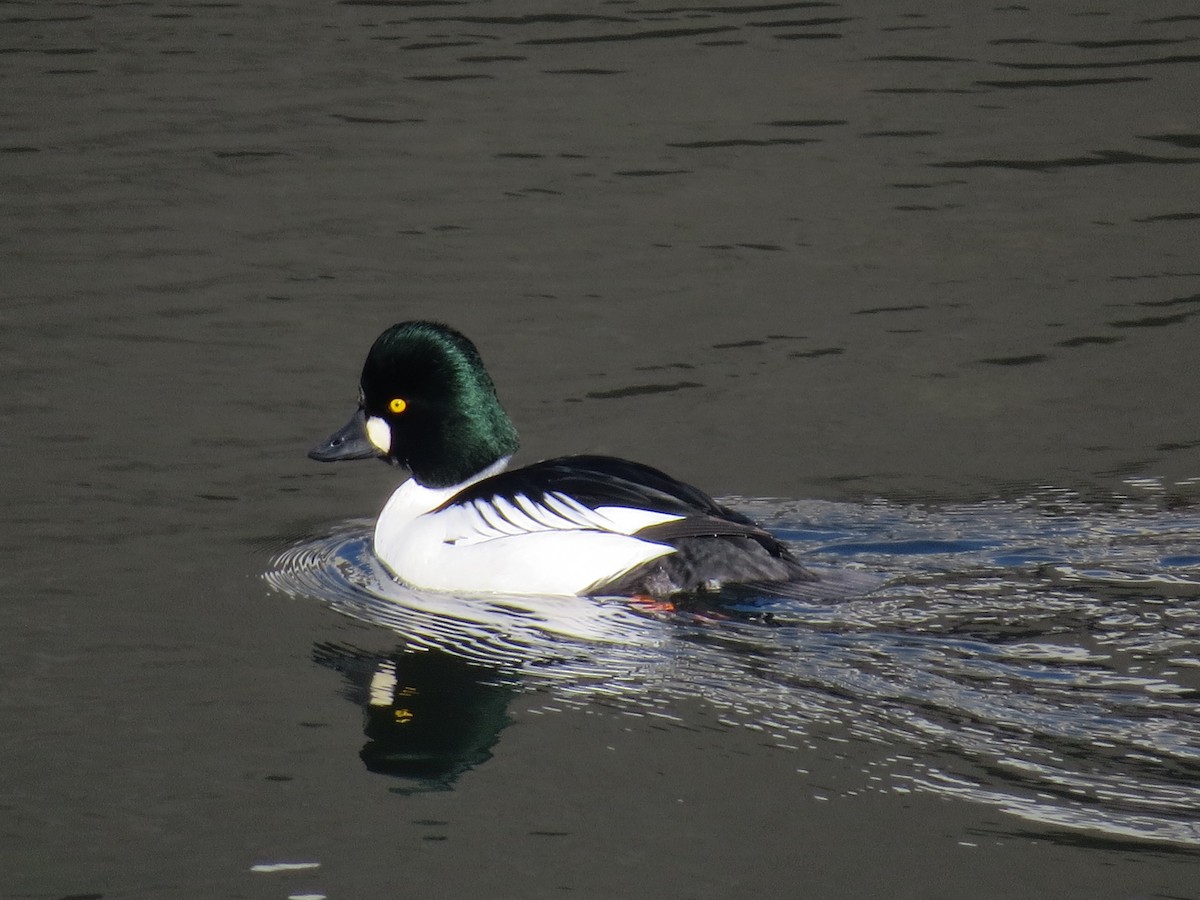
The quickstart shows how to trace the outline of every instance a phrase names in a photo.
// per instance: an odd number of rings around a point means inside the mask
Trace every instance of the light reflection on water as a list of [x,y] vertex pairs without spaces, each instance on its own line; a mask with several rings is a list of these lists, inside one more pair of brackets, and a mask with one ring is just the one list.
[[1127,500],[1100,506],[1050,490],[1025,500],[954,506],[751,501],[737,503],[789,540],[813,565],[877,573],[884,584],[868,594],[828,603],[762,598],[732,599],[721,616],[710,610],[648,615],[619,600],[503,597],[469,599],[410,590],[392,581],[370,554],[369,522],[354,522],[283,552],[266,578],[292,596],[316,598],[349,615],[384,626],[399,635],[405,650],[430,650],[468,663],[513,688],[544,690],[557,706],[603,703],[670,721],[673,701],[703,698],[728,724],[760,730],[782,748],[854,739],[884,747],[883,782],[890,791],[918,790],[988,804],[1052,831],[1080,830],[1114,840],[1135,839],[1200,848],[1200,714],[1200,561],[1200,510]]

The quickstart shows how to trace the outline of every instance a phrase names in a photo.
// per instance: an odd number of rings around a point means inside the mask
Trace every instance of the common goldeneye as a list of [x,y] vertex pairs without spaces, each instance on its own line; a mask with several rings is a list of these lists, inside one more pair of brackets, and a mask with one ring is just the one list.
[[818,581],[781,542],[746,517],[720,505],[703,492],[648,466],[615,457],[588,455],[555,458],[510,471],[505,468],[519,445],[515,428],[498,401],[493,384],[473,343],[460,333],[438,322],[412,321],[391,326],[373,343],[361,374],[358,409],[347,424],[308,454],[318,462],[376,457],[409,470],[412,477],[398,487],[381,512],[374,533],[375,553],[397,578],[415,587],[448,592],[562,595],[614,595],[665,598],[674,593],[715,590],[725,583],[774,586]]

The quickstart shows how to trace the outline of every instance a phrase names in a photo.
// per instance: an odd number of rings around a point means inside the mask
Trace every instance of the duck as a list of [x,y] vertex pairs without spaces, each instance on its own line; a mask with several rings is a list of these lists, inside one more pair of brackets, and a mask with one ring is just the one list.
[[406,321],[385,329],[371,346],[361,372],[357,408],[347,423],[307,454],[322,462],[377,458],[410,474],[388,499],[376,521],[373,537],[374,554],[400,582],[417,589],[471,595],[613,596],[666,601],[675,596],[717,592],[731,585],[771,588],[820,582],[781,541],[743,514],[718,503],[706,493],[651,466],[610,455],[565,455],[509,469],[519,444],[516,428],[502,405],[476,346],[458,330],[434,321]]

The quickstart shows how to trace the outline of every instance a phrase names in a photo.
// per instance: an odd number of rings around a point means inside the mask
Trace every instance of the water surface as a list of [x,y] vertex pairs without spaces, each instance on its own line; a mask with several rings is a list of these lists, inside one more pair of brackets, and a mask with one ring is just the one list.
[[[397,631],[396,651],[373,660],[349,648],[327,647],[317,656],[367,690],[363,706],[395,717],[367,733],[392,746],[394,775],[413,780],[405,789],[449,788],[462,771],[486,761],[479,744],[504,728],[494,691],[483,694],[488,714],[463,748],[451,741],[438,753],[413,736],[429,721],[466,718],[477,703],[443,687],[454,658],[472,686],[491,683],[507,697],[519,690],[542,691],[555,702],[585,708],[598,701],[686,725],[671,709],[673,700],[703,700],[722,723],[759,730],[772,746],[797,750],[831,734],[886,749],[873,778],[859,789],[930,792],[994,806],[1018,818],[1088,836],[1200,849],[1195,772],[1200,759],[1200,618],[1200,515],[1163,509],[1149,498],[1113,509],[1089,508],[1057,491],[1023,501],[935,508],[810,503],[758,504],[758,512],[829,578],[853,572],[861,586],[850,596],[810,602],[750,595],[686,603],[674,611],[644,610],[621,599],[465,598],[415,591],[393,581],[370,552],[370,526],[349,524],[326,538],[299,544],[281,556],[268,580],[297,599],[320,599],[349,615]],[[954,762],[931,765],[931,753]]]
[[[1197,381],[1200,19],[1189,4],[1057,6],[805,2],[721,4],[485,2],[104,2],[0,0],[0,351],[5,563],[0,748],[5,897],[376,897],[401,892],[501,897],[733,897],[806,891],[819,897],[1179,897],[1195,895]],[[467,607],[451,598],[372,602],[360,575],[362,529],[396,482],[384,466],[315,467],[303,451],[345,419],[364,350],[385,325],[413,316],[448,320],[478,342],[532,459],[582,451],[627,454],[729,497],[758,514],[822,566],[857,566],[886,580],[880,594],[837,603],[660,618],[612,605]],[[395,695],[409,678],[441,690],[420,753],[397,744]]]

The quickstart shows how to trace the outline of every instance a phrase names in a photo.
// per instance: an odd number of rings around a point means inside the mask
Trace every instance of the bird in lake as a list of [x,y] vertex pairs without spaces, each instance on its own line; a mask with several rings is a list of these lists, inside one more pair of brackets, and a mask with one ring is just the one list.
[[361,374],[358,407],[349,422],[308,454],[318,462],[377,457],[412,474],[392,495],[378,517],[374,533],[375,554],[399,580],[417,588],[465,594],[621,596],[663,600],[677,594],[713,592],[727,585],[756,585],[776,590],[820,581],[781,542],[750,519],[717,503],[709,495],[652,467],[619,458],[596,455],[564,456],[509,470],[508,463],[518,447],[518,436],[474,344],[455,329],[429,321],[409,321],[387,328],[371,346]]

